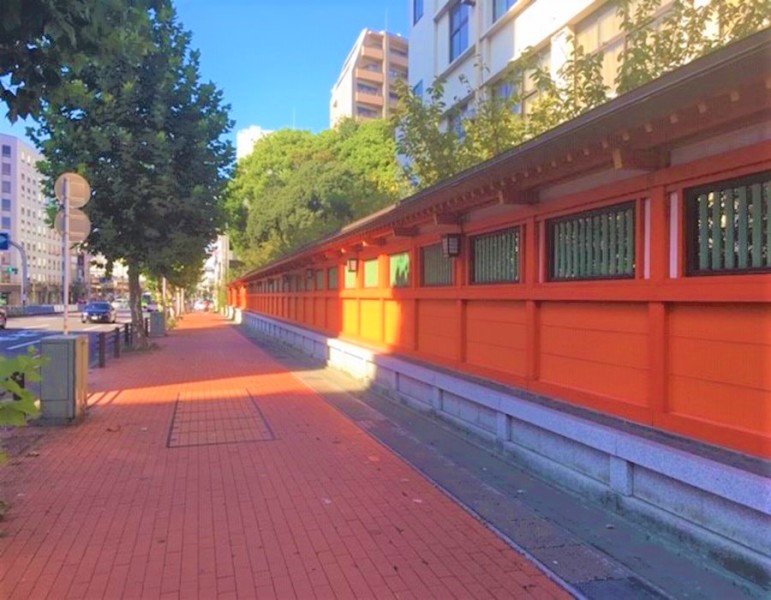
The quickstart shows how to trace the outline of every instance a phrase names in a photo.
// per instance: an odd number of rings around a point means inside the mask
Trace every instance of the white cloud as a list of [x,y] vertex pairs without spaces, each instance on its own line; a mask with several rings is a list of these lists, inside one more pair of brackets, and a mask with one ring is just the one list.
[[236,137],[236,150],[237,160],[239,160],[250,154],[255,143],[264,136],[272,132],[273,131],[264,129],[259,126],[253,125],[237,132]]

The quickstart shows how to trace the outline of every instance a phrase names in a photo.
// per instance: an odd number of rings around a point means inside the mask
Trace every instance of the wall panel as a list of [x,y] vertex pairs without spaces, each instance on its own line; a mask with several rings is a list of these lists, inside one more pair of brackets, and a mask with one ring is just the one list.
[[466,341],[466,362],[471,365],[517,375],[523,377],[525,373],[526,346],[525,337],[525,303],[508,301],[468,301],[466,307],[465,337]]
[[674,305],[669,311],[669,387],[668,412],[690,418],[724,424],[732,428],[761,433],[771,432],[771,306],[767,304],[751,305],[696,305]]
[[418,335],[418,348],[420,352],[452,360],[456,358],[458,353],[457,316],[456,302],[439,300],[419,300],[417,309]]
[[626,403],[646,406],[648,369],[647,304],[612,303],[555,302],[542,304],[540,311],[540,379],[544,382],[595,394]]

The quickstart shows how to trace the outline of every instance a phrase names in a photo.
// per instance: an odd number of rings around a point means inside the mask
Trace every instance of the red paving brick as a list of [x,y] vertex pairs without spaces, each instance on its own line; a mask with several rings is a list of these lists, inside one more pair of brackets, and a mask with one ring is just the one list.
[[45,429],[32,454],[25,454],[0,467],[0,495],[12,503],[0,540],[0,599],[51,598],[502,598],[570,598],[562,589],[398,457],[373,439],[215,314],[191,314],[150,353],[129,354],[89,374],[90,408],[86,421],[77,427]]

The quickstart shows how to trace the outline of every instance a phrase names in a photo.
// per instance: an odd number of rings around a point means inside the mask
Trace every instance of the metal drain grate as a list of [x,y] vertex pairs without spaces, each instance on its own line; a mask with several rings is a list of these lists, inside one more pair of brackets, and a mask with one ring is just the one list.
[[167,448],[173,448],[269,441],[274,440],[275,436],[255,400],[247,390],[244,395],[224,396],[213,398],[189,397],[180,396],[177,400],[167,443]]

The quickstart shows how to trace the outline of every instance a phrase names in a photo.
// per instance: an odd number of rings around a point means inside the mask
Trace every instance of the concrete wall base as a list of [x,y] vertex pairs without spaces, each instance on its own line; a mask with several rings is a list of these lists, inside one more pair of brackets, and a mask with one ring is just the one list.
[[687,545],[693,551],[758,585],[771,586],[771,463],[660,432],[549,399],[532,396],[523,391],[467,377],[371,349],[250,312],[234,309],[232,319],[246,330],[276,338],[360,380],[364,380],[383,394],[462,429],[494,450],[553,483],[593,499]]

